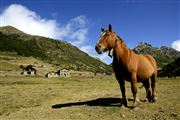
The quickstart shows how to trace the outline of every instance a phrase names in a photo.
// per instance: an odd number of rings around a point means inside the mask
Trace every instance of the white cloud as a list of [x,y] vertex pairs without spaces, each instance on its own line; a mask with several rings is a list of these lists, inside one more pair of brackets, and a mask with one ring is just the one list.
[[71,39],[75,39],[77,41],[73,41],[72,44],[76,46],[79,46],[84,43],[84,42],[87,38],[86,37],[87,33],[87,29],[79,29],[79,30],[73,33],[72,34],[70,37]]
[[63,33],[62,36],[66,35],[64,36],[68,37],[67,36],[72,40],[70,42],[74,45],[79,47],[80,46],[85,42],[86,39],[87,41],[87,31],[88,33],[87,22],[88,22],[85,16],[83,15],[79,15],[81,16],[78,16],[70,20],[62,29],[63,29],[62,32]]
[[178,40],[173,41],[172,46],[171,44],[172,48],[173,48],[178,51],[180,51],[180,39]]
[[34,35],[38,35],[48,37],[54,38],[58,38],[59,37],[59,33],[58,32],[60,28],[59,28],[57,23],[56,20],[49,20],[41,18],[41,17],[34,12],[30,10],[24,6],[17,4],[13,4],[9,6],[0,14],[1,22],[1,26],[3,26],[10,25],[15,27],[25,32],[26,33]]
[[[55,20],[56,19],[51,19],[43,18],[35,12],[22,5],[18,4],[12,4],[6,8],[2,11],[1,10],[0,17],[1,21],[0,26],[6,26],[8,25],[13,26],[22,31],[26,33],[34,35],[38,35],[52,38],[66,40],[79,48],[83,51],[87,53],[92,56],[100,58],[103,61],[107,63],[111,63],[112,60],[109,58],[107,54],[98,55],[95,51],[94,46],[88,45],[86,45],[87,36],[88,32],[88,20],[84,15],[80,15],[76,17],[71,19],[64,25],[62,25]],[[52,16],[57,16],[57,13],[53,13]]]
[[10,25],[15,27],[26,33],[34,35],[38,35],[52,38],[59,39],[64,39],[71,40],[70,42],[75,45],[78,46],[82,44],[85,41],[88,29],[87,27],[87,23],[88,21],[84,15],[81,15],[71,19],[71,20],[68,21],[66,25],[61,25],[55,20],[50,20],[43,18],[40,16],[35,12],[30,10],[26,7],[22,5],[18,4],[12,4],[9,6],[0,14],[1,22],[0,26],[5,26]]

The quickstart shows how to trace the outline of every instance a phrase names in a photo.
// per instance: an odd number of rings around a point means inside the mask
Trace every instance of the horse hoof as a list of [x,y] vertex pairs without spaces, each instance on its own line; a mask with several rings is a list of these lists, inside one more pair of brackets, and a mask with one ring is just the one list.
[[126,99],[122,101],[120,105],[120,107],[128,107],[128,101]]
[[151,102],[152,100],[152,98],[148,98],[148,101]]
[[152,96],[151,98],[151,102],[156,102],[157,101],[157,97]]
[[145,99],[141,101],[146,103],[150,100],[149,99],[145,98],[147,99]]
[[124,103],[120,104],[120,108],[127,108],[129,106],[126,104],[122,104]]
[[127,106],[121,105],[120,108],[125,109],[126,107]]
[[154,97],[151,102],[156,102],[157,101]]

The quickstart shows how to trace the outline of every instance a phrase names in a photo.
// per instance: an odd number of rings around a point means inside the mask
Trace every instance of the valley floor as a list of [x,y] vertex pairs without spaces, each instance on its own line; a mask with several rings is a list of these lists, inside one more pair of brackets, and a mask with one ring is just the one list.
[[[140,102],[140,109],[136,110],[132,110],[131,108],[123,108],[119,107],[120,101],[121,96],[118,84],[115,78],[110,77],[98,78],[82,78],[78,77],[74,78],[54,78],[32,77],[8,77],[0,77],[0,120],[117,120],[121,119],[130,120],[180,120],[180,78],[174,79],[158,79],[157,83],[158,99],[157,103],[150,103]],[[126,90],[127,96],[129,100],[129,106],[133,105],[132,104],[132,96],[130,88],[130,83],[126,82]],[[145,92],[144,88],[139,88],[138,91],[138,95],[141,101],[145,98]],[[139,83],[139,87],[142,85]]]

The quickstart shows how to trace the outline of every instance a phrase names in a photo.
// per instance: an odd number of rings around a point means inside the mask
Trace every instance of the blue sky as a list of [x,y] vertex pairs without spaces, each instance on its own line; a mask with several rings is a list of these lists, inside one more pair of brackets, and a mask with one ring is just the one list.
[[[151,44],[156,47],[159,47],[163,45],[170,47],[174,47],[175,49],[180,50],[180,2],[177,0],[38,0],[1,0],[1,16],[1,26],[7,25],[11,25],[16,27],[28,33],[33,34],[37,34],[58,39],[62,39],[67,41],[93,56],[98,57],[107,63],[111,63],[112,59],[108,58],[107,54],[101,55],[100,56],[95,52],[94,47],[98,39],[101,32],[100,27],[107,28],[109,23],[111,23],[115,32],[124,39],[127,44],[128,48],[133,48],[140,42],[147,42]],[[32,28],[37,28],[35,27],[39,26],[36,31]],[[26,20],[29,23],[33,23],[27,25]],[[45,32],[43,28],[48,29]],[[21,10],[20,14],[17,12]]]

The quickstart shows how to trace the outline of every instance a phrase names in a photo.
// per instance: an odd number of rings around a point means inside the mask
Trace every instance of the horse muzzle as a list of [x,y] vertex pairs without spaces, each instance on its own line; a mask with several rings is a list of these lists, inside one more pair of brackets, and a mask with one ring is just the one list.
[[98,54],[102,54],[103,52],[103,47],[97,44],[95,47],[95,49]]

